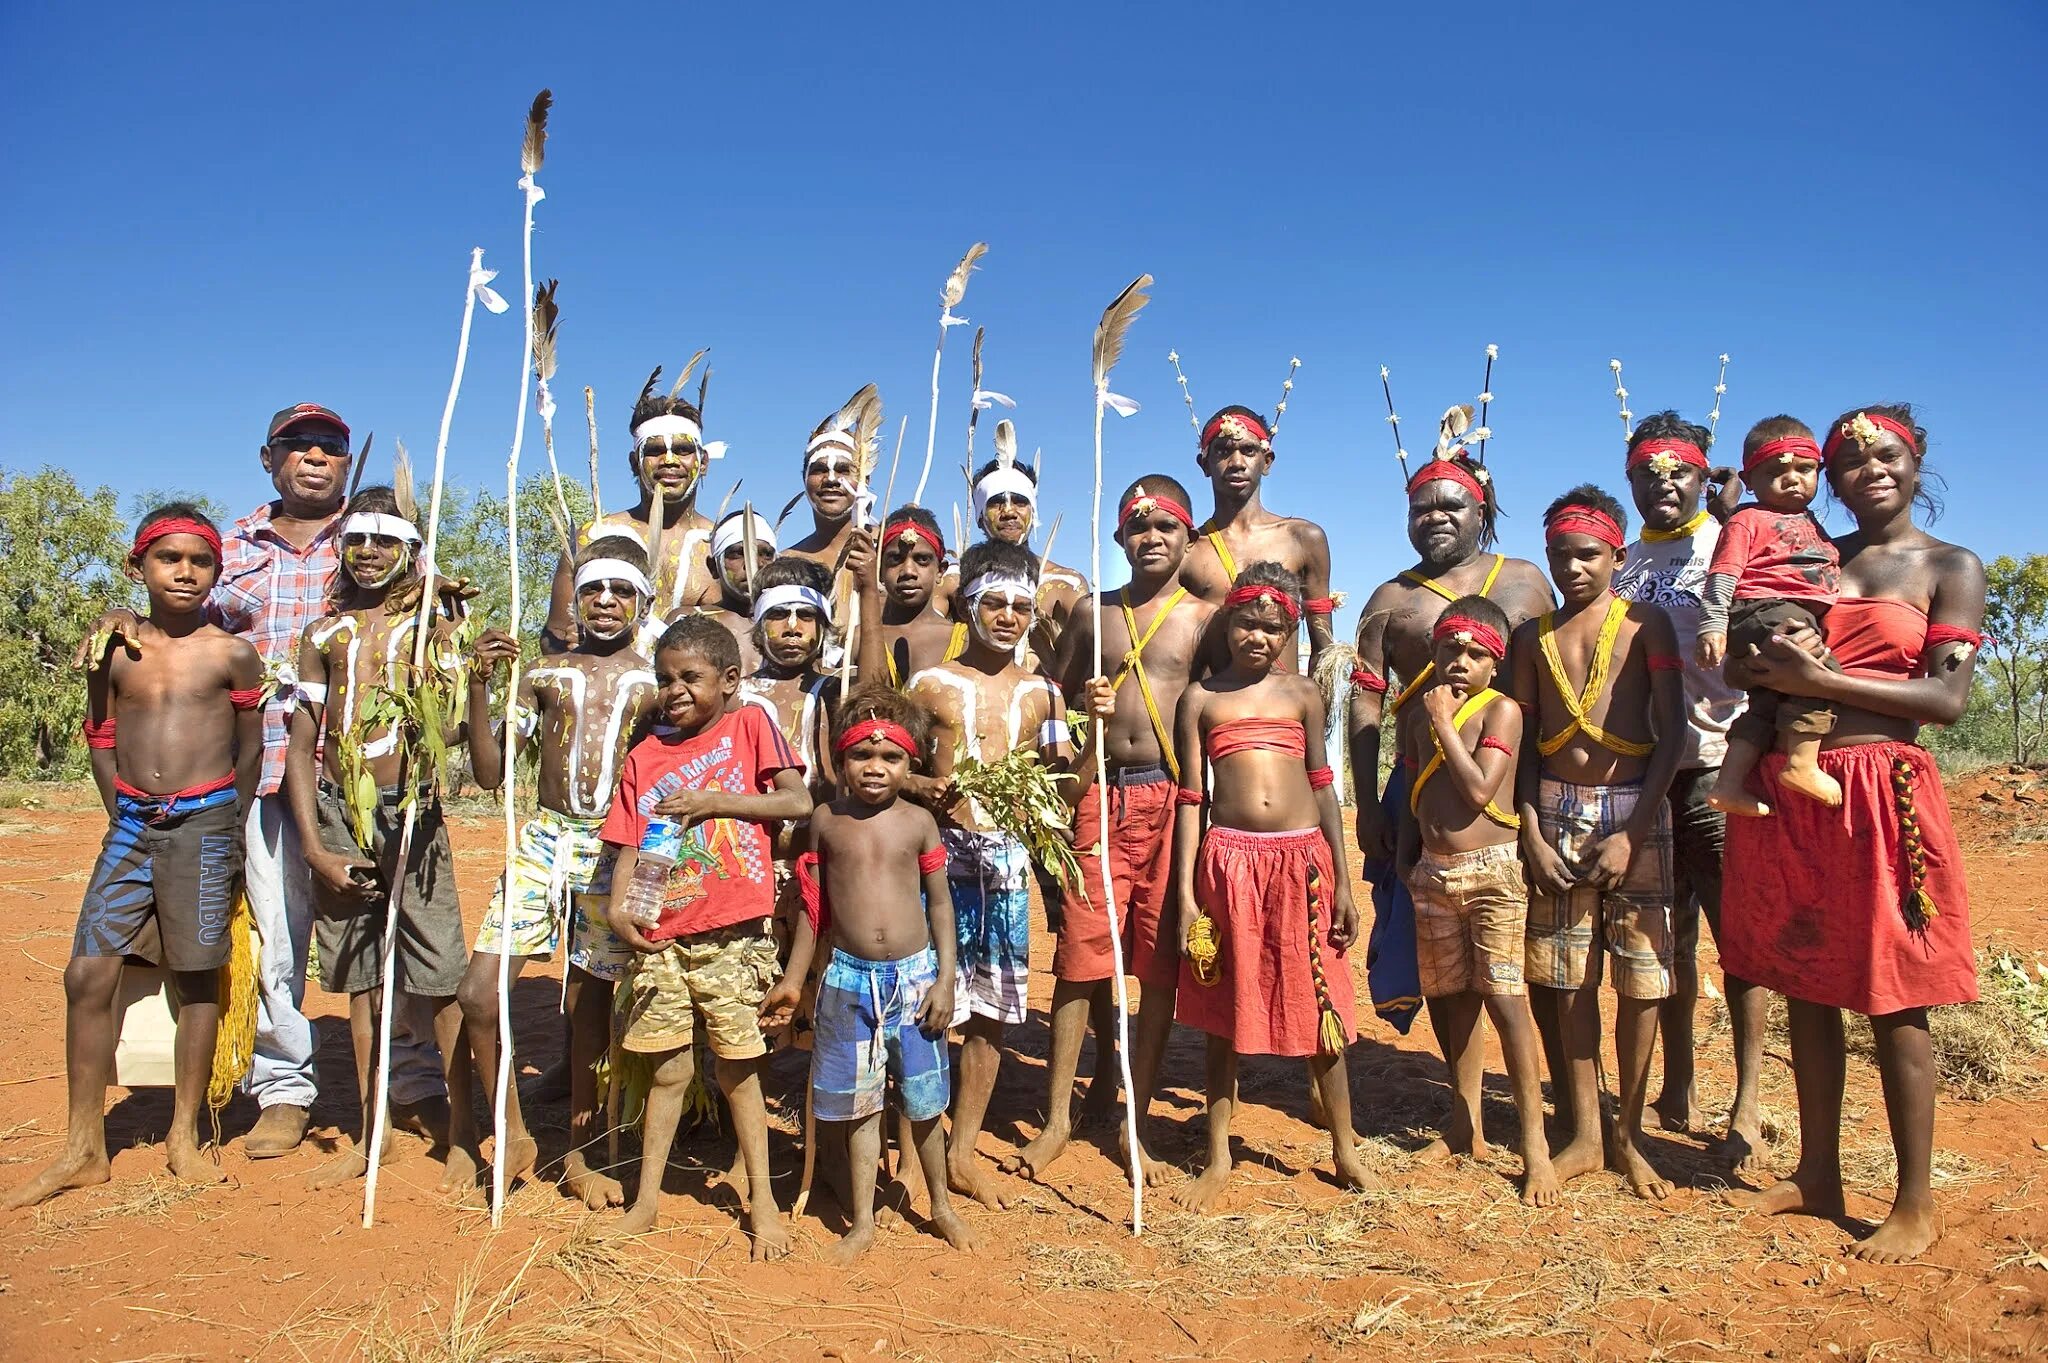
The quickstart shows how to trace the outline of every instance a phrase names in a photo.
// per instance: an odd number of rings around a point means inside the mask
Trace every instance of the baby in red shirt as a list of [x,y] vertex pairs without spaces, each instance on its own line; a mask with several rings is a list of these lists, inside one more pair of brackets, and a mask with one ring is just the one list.
[[[1809,427],[1783,414],[1758,422],[1744,438],[1743,479],[1757,499],[1738,508],[1723,527],[1707,572],[1696,655],[1702,667],[1719,667],[1730,648],[1744,656],[1775,634],[1801,622],[1817,630],[1839,593],[1839,560],[1835,547],[1809,508],[1817,492],[1823,454]],[[1746,780],[1772,739],[1788,759],[1779,778],[1783,785],[1832,806],[1842,802],[1839,783],[1819,769],[1816,759],[1823,737],[1834,728],[1835,712],[1824,702],[1753,687],[1746,709],[1731,727],[1726,757],[1707,803],[1725,812],[1756,816],[1770,814],[1769,806],[1746,789]]]

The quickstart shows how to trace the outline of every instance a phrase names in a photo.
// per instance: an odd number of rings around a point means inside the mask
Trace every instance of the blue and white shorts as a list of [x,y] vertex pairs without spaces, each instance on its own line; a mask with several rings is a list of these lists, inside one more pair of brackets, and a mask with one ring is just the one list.
[[947,872],[956,925],[958,970],[953,1025],[960,1025],[973,1015],[1007,1023],[1020,1023],[1026,1020],[1026,989],[1028,978],[1030,857],[1021,842],[1003,833],[941,828],[941,839],[948,856]]
[[926,1121],[942,1114],[950,1099],[949,1057],[945,1031],[929,1037],[915,1019],[937,977],[936,953],[931,946],[901,960],[869,961],[834,948],[818,990],[813,1036],[813,1111],[819,1121],[855,1121],[883,1111],[887,1084],[893,1080],[902,1112],[912,1121]]

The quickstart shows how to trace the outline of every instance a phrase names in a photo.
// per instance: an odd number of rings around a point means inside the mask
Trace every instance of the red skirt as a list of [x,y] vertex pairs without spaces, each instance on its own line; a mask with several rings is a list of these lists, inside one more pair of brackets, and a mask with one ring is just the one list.
[[[1916,744],[1876,742],[1822,750],[1818,765],[1842,785],[1843,805],[1833,809],[1778,784],[1785,756],[1768,754],[1751,777],[1750,788],[1773,808],[1770,817],[1727,819],[1720,947],[1725,972],[1797,1000],[1878,1016],[1918,1007],[1973,1001],[1978,996],[1964,872],[1944,790],[1932,757]],[[1901,827],[1902,802],[1909,797],[1923,848],[1921,884],[1936,911],[1919,931],[1910,926],[1905,907],[1913,880]]]
[[1324,1005],[1334,1011],[1346,1043],[1356,1036],[1354,987],[1347,957],[1329,944],[1334,915],[1334,875],[1329,845],[1319,829],[1266,833],[1212,826],[1203,838],[1195,870],[1195,896],[1202,910],[1213,920],[1218,940],[1220,977],[1215,984],[1200,984],[1184,958],[1181,964],[1176,1010],[1178,1022],[1231,1041],[1237,1054],[1306,1057],[1319,1053]]

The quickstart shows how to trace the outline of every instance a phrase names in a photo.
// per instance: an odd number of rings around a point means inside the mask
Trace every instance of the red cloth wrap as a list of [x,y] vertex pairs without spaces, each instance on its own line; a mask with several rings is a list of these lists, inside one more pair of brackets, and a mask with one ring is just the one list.
[[1198,806],[1204,802],[1205,796],[1201,790],[1192,790],[1185,788],[1177,788],[1175,797],[1177,805]]
[[139,557],[157,540],[173,534],[192,534],[206,542],[218,561],[222,551],[222,544],[219,534],[212,527],[189,518],[173,517],[156,521],[144,527],[137,535],[130,549],[130,557]]
[[1250,750],[1267,750],[1301,758],[1305,753],[1305,731],[1301,722],[1290,720],[1272,720],[1253,717],[1220,722],[1209,731],[1204,744],[1212,761]]
[[1428,482],[1438,480],[1451,481],[1468,490],[1482,505],[1485,500],[1484,487],[1465,465],[1455,460],[1433,459],[1421,467],[1409,480],[1406,491],[1411,500],[1420,488]]
[[[1183,962],[1175,1012],[1179,1022],[1230,1041],[1236,1053],[1307,1057],[1319,1052],[1321,1015],[1309,954],[1315,952],[1346,1039],[1355,1036],[1355,997],[1350,962],[1328,942],[1335,922],[1333,865],[1329,845],[1318,828],[1265,834],[1212,825],[1203,839],[1194,872],[1196,901],[1214,923],[1218,941],[1220,978],[1215,985],[1201,985]],[[1312,879],[1319,899],[1316,910],[1322,937],[1311,944],[1309,926]]]
[[944,846],[937,846],[920,853],[918,863],[920,873],[928,875],[936,871],[943,871],[947,865],[947,855]]
[[942,539],[936,532],[914,521],[902,520],[889,525],[885,528],[882,540],[883,546],[907,534],[923,539],[940,559],[946,558],[946,550]]
[[1648,668],[1652,671],[1682,671],[1684,667],[1683,659],[1674,654],[1653,654],[1648,657],[1647,662]]
[[1276,587],[1265,584],[1236,586],[1225,597],[1225,608],[1232,608],[1264,598],[1277,603],[1290,621],[1299,621],[1302,609],[1288,594]]
[[1559,509],[1546,525],[1546,543],[1554,542],[1560,536],[1570,533],[1587,534],[1615,548],[1622,548],[1625,542],[1619,525],[1609,514],[1597,508],[1576,504],[1570,504]]
[[1135,515],[1148,514],[1153,510],[1163,510],[1184,524],[1191,531],[1195,528],[1195,522],[1188,508],[1171,498],[1160,494],[1140,492],[1124,502],[1119,511],[1119,532]]
[[1321,598],[1309,598],[1302,605],[1306,613],[1311,614],[1329,615],[1334,613],[1336,606],[1335,598],[1327,597]]
[[1351,681],[1355,687],[1376,694],[1383,694],[1390,688],[1387,680],[1362,665],[1354,668],[1351,674]]
[[800,898],[816,938],[823,939],[830,921],[829,909],[825,903],[821,878],[821,858],[814,850],[799,854],[794,863],[794,870],[798,885]]
[[910,732],[902,726],[889,721],[873,718],[864,718],[847,729],[834,743],[834,753],[842,755],[859,743],[873,739],[879,739],[894,743],[914,759],[921,755],[920,749]]
[[1976,631],[1958,626],[1931,622],[1926,629],[1925,648],[1929,650],[1952,643],[1965,643],[1975,647],[1981,647],[1985,641],[1984,636]]
[[101,750],[112,749],[116,746],[116,719],[111,716],[103,721],[95,722],[88,719],[82,725],[83,734],[88,748]]
[[1846,436],[1847,429],[1859,415],[1882,429],[1890,432],[1902,440],[1909,450],[1920,454],[1919,442],[1911,427],[1886,415],[1874,412],[1859,412],[1838,425],[1830,434],[1822,449],[1821,457],[1824,463],[1831,461]]
[[116,776],[114,780],[114,786],[118,794],[137,799],[172,802],[197,798],[213,794],[235,785],[237,777],[235,772],[231,771],[224,776],[171,793],[162,793],[145,791]]
[[257,708],[262,700],[262,687],[241,689],[232,689],[229,694],[232,705],[237,710],[244,711]]
[[1467,634],[1497,660],[1505,660],[1506,644],[1499,633],[1489,626],[1462,615],[1445,615],[1439,619],[1432,631],[1432,645],[1441,643],[1461,632]]
[[1514,751],[1511,747],[1499,739],[1492,736],[1481,737],[1478,747],[1482,749],[1491,748],[1513,757]]
[[1745,473],[1762,463],[1788,453],[1801,455],[1819,461],[1823,460],[1821,449],[1811,437],[1792,435],[1766,441],[1744,458],[1743,469]]
[[1660,454],[1670,454],[1681,462],[1704,470],[1710,466],[1703,448],[1689,441],[1673,438],[1652,438],[1643,441],[1628,453],[1624,471],[1630,471]]
[[1061,891],[1064,911],[1051,964],[1055,979],[1073,982],[1097,982],[1113,976],[1110,920],[1099,900],[1105,877],[1103,849],[1095,840],[1103,798],[1111,803],[1106,871],[1127,973],[1150,986],[1172,987],[1178,978],[1179,950],[1175,941],[1176,919],[1167,909],[1178,786],[1163,780],[1106,788],[1091,781],[1076,804],[1075,827],[1084,831],[1075,848],[1080,874]]
[[[1818,766],[1842,785],[1843,804],[1834,809],[1778,784],[1787,757],[1769,753],[1749,780],[1749,788],[1772,806],[1772,817],[1727,820],[1721,950],[1727,973],[1798,1000],[1877,1016],[1912,1008],[1971,1001],[1978,997],[1963,865],[1938,770],[1926,750],[1904,742],[1874,742],[1821,750]],[[1894,785],[1894,763],[1906,764],[1927,867],[1923,886],[1939,911],[1919,934],[1909,930],[1901,906],[1908,879]]]
[[1270,441],[1270,433],[1258,418],[1244,412],[1225,412],[1217,415],[1203,428],[1199,444],[1204,450],[1221,433],[1233,426],[1241,428],[1238,433],[1245,435],[1257,443],[1266,443]]
[[1334,783],[1334,774],[1331,768],[1326,765],[1311,769],[1307,772],[1308,784],[1312,790],[1321,790],[1331,787]]

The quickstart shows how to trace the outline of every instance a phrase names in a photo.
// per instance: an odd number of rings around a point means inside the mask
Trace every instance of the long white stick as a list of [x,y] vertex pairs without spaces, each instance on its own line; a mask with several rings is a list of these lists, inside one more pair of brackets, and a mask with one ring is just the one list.
[[947,331],[953,322],[949,306],[942,314],[938,343],[935,350],[931,381],[930,410],[926,453],[918,482],[910,502],[921,506],[935,452],[936,428],[939,407],[941,362]]
[[[423,586],[414,624],[413,675],[416,680],[423,674],[436,594],[436,552],[446,456],[453,414],[465,371],[475,304],[487,292],[492,273],[482,268],[483,248],[473,248],[467,279],[456,362],[439,427],[427,524],[421,562]],[[373,1224],[383,1140],[388,1119],[396,938],[410,849],[417,818],[418,799],[407,803],[398,846],[397,867],[390,890],[383,937],[377,1091],[370,1132],[362,1226],[368,1230]],[[491,293],[492,311],[503,311],[504,303]]]
[[[1109,805],[1106,754],[1100,719],[1091,724],[1091,736],[1095,749],[1095,775],[1098,810],[1098,865],[1101,873],[1103,908],[1108,920],[1116,998],[1120,1070],[1126,1098],[1126,1140],[1132,1189],[1134,1237],[1143,1233],[1143,1177],[1139,1155],[1138,1104],[1144,1100],[1136,1091],[1131,1069],[1127,986],[1109,862]],[[1091,566],[1093,625],[1093,677],[1106,677],[1103,660],[1101,519],[1103,475],[1103,420],[1106,390],[1097,389],[1094,417],[1094,473],[1091,512]]]

